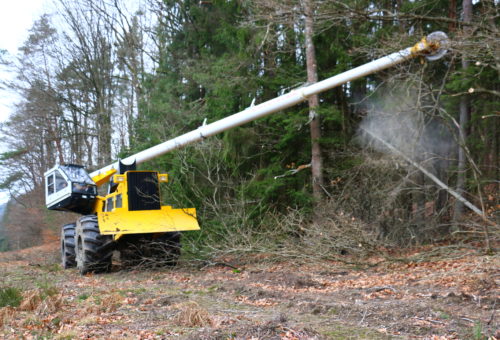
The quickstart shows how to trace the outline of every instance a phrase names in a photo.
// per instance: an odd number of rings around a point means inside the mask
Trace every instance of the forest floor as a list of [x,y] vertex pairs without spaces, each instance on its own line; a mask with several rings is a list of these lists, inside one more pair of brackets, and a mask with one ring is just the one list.
[[[481,255],[470,249],[439,251],[435,248],[420,248],[401,256],[398,261],[385,261],[373,266],[359,266],[325,260],[299,263],[292,261],[278,262],[270,256],[247,257],[244,262],[223,258],[220,263],[201,268],[182,264],[172,269],[150,270],[126,270],[115,264],[112,273],[80,276],[76,269],[63,270],[59,264],[57,240],[49,240],[44,246],[0,254],[0,288],[15,287],[22,292],[21,306],[0,308],[0,338],[13,339],[74,339],[355,339],[497,339],[500,334],[500,255]],[[370,258],[366,263],[377,263],[381,258]],[[419,256],[431,253],[441,254],[437,256]]]

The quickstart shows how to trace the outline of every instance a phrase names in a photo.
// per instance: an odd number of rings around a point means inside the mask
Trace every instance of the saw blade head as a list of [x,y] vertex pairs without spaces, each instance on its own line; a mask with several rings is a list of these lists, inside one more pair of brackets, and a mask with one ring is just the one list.
[[450,41],[448,37],[444,32],[440,31],[435,31],[437,32],[433,32],[426,37],[427,42],[433,49],[431,53],[426,55],[427,60],[432,61],[438,60],[444,56],[448,51],[450,45]]

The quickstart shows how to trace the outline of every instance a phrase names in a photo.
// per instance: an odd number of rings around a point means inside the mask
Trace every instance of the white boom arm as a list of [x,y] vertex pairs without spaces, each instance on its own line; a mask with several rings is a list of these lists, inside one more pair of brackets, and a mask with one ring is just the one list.
[[[442,32],[434,32],[429,35],[413,46],[373,61],[332,77],[326,79],[308,86],[296,89],[286,94],[247,109],[189,132],[128,157],[121,161],[126,164],[136,163],[140,164],[159,156],[227,130],[236,127],[295,105],[308,99],[309,96],[317,94],[354,80],[398,64],[417,56],[425,56],[430,60],[437,60],[445,54],[448,41],[446,34]],[[113,168],[118,170],[118,161],[89,174],[92,178]]]

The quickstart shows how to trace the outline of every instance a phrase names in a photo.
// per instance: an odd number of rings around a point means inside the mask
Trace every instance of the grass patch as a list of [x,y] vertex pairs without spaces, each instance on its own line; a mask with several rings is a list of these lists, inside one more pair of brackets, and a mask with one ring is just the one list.
[[0,307],[4,307],[8,306],[13,307],[18,307],[20,304],[23,298],[21,290],[17,288],[11,287],[8,287],[4,288],[0,288]]
[[60,264],[58,263],[53,263],[49,264],[45,264],[40,266],[42,270],[44,270],[51,273],[60,272],[63,270]]
[[447,320],[451,318],[451,316],[445,312],[440,312],[439,317],[439,318]]
[[179,305],[180,312],[175,319],[176,324],[181,326],[190,327],[201,327],[212,326],[214,322],[210,316],[209,312],[193,301],[191,301],[186,303]]
[[89,316],[81,318],[76,322],[77,325],[86,326],[94,325],[98,323],[98,317],[95,315],[89,315]]
[[80,294],[77,298],[79,301],[83,301],[88,299],[90,296],[90,294],[86,293],[82,293],[84,294]]
[[377,340],[394,339],[395,337],[375,331],[371,329],[366,329],[361,327],[357,328],[358,327],[341,326],[339,325],[332,329],[325,330],[320,333],[328,339],[344,340],[351,339],[364,339]]
[[125,289],[119,290],[118,293],[119,294],[123,296],[134,295],[139,295],[147,292],[149,291],[145,288],[141,287],[137,288],[135,288]]
[[39,282],[36,284],[39,290],[40,296],[42,300],[42,301],[49,297],[56,296],[59,292],[58,288],[47,282]]
[[480,322],[476,322],[473,327],[472,330],[472,339],[477,340],[481,340],[486,339],[488,338],[484,335],[483,334],[483,328],[481,323]]

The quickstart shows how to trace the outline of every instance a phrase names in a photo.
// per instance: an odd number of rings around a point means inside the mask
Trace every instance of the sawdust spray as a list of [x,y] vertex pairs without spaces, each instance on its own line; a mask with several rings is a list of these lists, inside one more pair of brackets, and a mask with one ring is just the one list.
[[371,137],[365,131],[381,139],[394,147],[414,161],[436,167],[444,167],[449,162],[456,147],[451,130],[441,117],[434,116],[425,112],[427,108],[418,107],[417,102],[412,96],[390,95],[385,99],[370,103],[367,107],[369,112],[362,121],[358,129],[357,138],[363,146],[375,149],[384,153],[391,154],[392,152],[385,146]]

